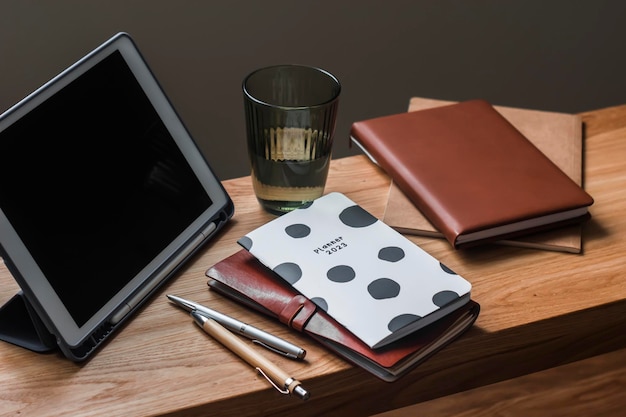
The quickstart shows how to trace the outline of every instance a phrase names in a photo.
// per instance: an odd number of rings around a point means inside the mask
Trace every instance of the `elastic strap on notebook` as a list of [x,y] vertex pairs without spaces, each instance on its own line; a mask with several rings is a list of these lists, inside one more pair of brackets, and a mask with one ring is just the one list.
[[279,314],[279,320],[290,327],[302,332],[306,324],[316,311],[316,305],[305,297],[301,295],[297,295],[291,299]]

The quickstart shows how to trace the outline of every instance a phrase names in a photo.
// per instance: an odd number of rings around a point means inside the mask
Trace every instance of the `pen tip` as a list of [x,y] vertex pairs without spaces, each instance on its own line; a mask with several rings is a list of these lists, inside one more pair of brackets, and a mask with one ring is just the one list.
[[179,297],[171,294],[167,294],[166,296],[169,300],[178,304],[181,304],[181,300],[183,300]]

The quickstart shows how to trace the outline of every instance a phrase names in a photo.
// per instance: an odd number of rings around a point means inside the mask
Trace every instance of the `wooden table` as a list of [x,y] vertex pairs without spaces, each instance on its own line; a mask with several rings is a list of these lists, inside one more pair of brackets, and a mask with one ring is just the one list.
[[[31,416],[123,415],[132,416],[173,415],[201,416],[296,415],[368,415],[447,395],[559,365],[626,346],[626,105],[582,114],[587,125],[585,187],[595,199],[591,222],[584,227],[584,254],[578,255],[505,247],[485,247],[456,252],[443,240],[410,237],[418,244],[473,283],[473,296],[483,307],[476,325],[464,336],[394,384],[385,383],[333,356],[308,339],[265,317],[245,309],[207,290],[205,269],[239,249],[235,240],[273,217],[261,211],[253,195],[249,177],[224,182],[237,207],[234,218],[217,240],[210,244],[92,359],[81,366],[67,361],[57,353],[40,355],[0,342],[0,414]],[[164,294],[172,293],[201,302],[305,346],[308,352],[305,364],[271,355],[274,361],[303,382],[313,395],[307,402],[280,395],[247,365],[194,327],[189,316],[168,303]],[[377,216],[382,217],[390,180],[361,155],[333,161],[326,191],[341,191]],[[4,266],[0,271],[0,303],[6,302],[18,289]]]

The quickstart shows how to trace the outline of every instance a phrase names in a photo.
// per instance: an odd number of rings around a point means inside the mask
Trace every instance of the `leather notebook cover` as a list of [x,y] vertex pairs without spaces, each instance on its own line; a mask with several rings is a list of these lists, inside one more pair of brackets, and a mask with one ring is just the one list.
[[[579,115],[555,112],[498,106],[493,107],[501,114],[578,185],[582,186],[583,130],[582,120]],[[397,186],[392,182],[383,221],[401,233],[440,238],[444,237],[415,206]],[[556,229],[515,238],[501,240],[496,243],[504,245],[573,253],[580,253],[582,249],[582,224],[575,224]],[[417,97],[412,97],[407,111],[415,111],[453,104],[455,102]]]
[[594,200],[485,100],[472,100],[435,108],[386,116],[354,123],[351,130],[352,139],[382,168],[389,174],[397,185],[439,231],[456,247],[515,236],[582,220],[589,216],[587,208]]
[[205,274],[210,278],[208,284],[210,288],[247,306],[278,319],[284,324],[294,329],[307,334],[333,352],[388,382],[394,381],[470,328],[479,314],[479,305],[473,301],[431,325],[381,349],[372,350],[305,297],[263,265],[246,250],[240,250],[211,267]]

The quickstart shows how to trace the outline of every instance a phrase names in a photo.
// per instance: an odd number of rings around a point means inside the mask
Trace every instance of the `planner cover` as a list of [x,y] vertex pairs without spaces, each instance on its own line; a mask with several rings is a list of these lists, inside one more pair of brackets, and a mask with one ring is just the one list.
[[398,186],[454,247],[466,246],[530,233],[580,221],[589,217],[588,207],[594,200],[485,100],[472,100],[441,107],[380,117],[353,123],[350,137],[377,163],[389,174]]
[[376,349],[405,336],[443,317],[469,301],[471,284],[341,193],[330,193],[301,208],[277,218],[245,235],[238,243],[297,290],[325,311],[370,347]]

